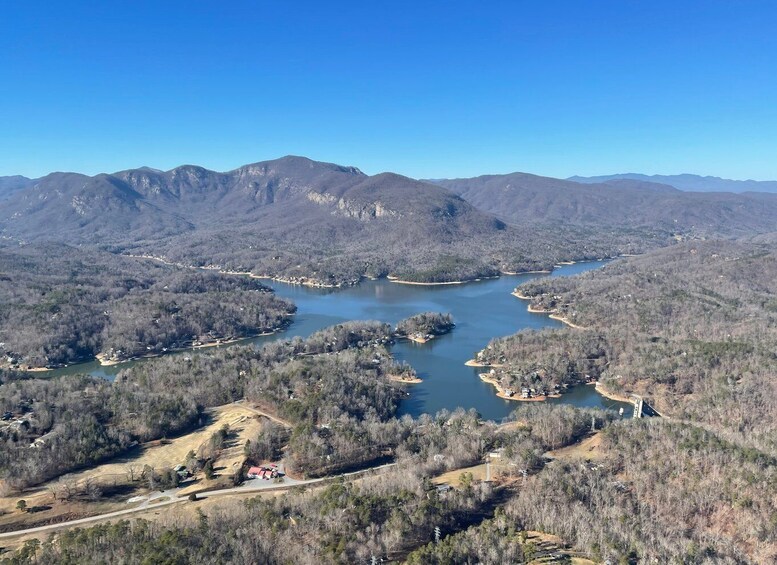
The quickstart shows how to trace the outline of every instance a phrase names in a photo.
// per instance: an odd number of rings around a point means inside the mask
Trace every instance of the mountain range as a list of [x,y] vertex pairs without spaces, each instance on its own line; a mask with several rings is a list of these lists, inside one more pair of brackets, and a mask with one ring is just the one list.
[[431,279],[495,274],[500,269],[522,269],[536,266],[532,259],[520,252],[519,233],[491,215],[484,213],[445,189],[392,173],[369,176],[355,168],[317,162],[301,157],[285,157],[221,173],[194,166],[183,166],[164,172],[146,168],[89,176],[72,173],[52,173],[6,195],[0,210],[0,236],[27,242],[40,242],[53,239],[70,244],[98,246],[115,252],[152,255],[189,264],[216,266],[232,270],[250,270],[260,274],[334,285],[356,281],[363,275],[407,274]]
[[693,237],[738,237],[777,232],[777,196],[768,194],[688,193],[666,184],[634,179],[617,179],[588,184],[521,173],[460,179],[422,181],[387,172],[370,176],[354,167],[318,162],[302,157],[289,156],[220,173],[189,164],[165,172],[145,167],[96,176],[57,172],[35,180],[11,176],[0,179],[0,237],[10,241],[39,243],[53,240],[70,245],[91,246],[117,253],[154,256],[171,262],[241,271],[302,282],[329,285],[353,284],[363,277],[392,275],[415,282],[440,282],[490,276],[503,272],[550,268],[559,261],[595,258],[637,252]]
[[15,175],[13,176],[8,176],[0,177],[0,201],[1,201],[9,197],[16,192],[32,186],[35,182],[35,180],[19,175]]
[[729,193],[695,193],[685,192],[666,184],[634,179],[615,179],[597,183],[583,183],[522,173],[490,175],[461,179],[446,179],[431,181],[452,191],[482,210],[492,213],[510,224],[558,224],[562,223],[599,228],[652,230],[693,237],[740,236],[777,230],[777,196],[764,193],[733,194]]
[[711,176],[703,176],[690,174],[668,175],[647,175],[635,173],[619,174],[587,177],[579,176],[571,176],[568,180],[580,183],[600,183],[619,180],[639,181],[665,184],[684,191],[699,192],[732,192],[736,193],[749,192],[760,192],[777,193],[777,181],[734,180]]

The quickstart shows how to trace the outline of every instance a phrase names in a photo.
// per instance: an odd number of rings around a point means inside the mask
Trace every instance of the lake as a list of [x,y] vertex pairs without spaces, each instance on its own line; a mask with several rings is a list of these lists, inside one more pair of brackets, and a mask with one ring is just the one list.
[[[292,300],[298,308],[293,324],[283,333],[240,341],[258,346],[273,340],[295,336],[305,337],[322,328],[349,320],[377,320],[394,324],[406,317],[425,311],[449,312],[457,325],[452,332],[423,344],[402,340],[391,348],[394,357],[413,366],[424,383],[408,386],[411,396],[400,404],[400,414],[420,415],[458,407],[475,408],[485,419],[500,420],[507,417],[521,402],[500,399],[492,386],[480,380],[478,373],[486,370],[463,365],[493,338],[512,334],[522,329],[560,328],[562,323],[543,314],[527,312],[527,302],[510,295],[518,284],[541,277],[569,276],[600,267],[604,262],[587,262],[560,266],[551,274],[537,273],[509,276],[457,285],[441,285],[429,286],[398,284],[384,279],[363,281],[359,286],[342,289],[321,289],[274,282],[270,283],[278,295]],[[612,401],[598,394],[592,386],[581,386],[574,388],[560,398],[547,400],[551,403],[565,403],[580,407],[623,408],[627,417],[631,415],[632,405]],[[132,364],[147,361],[138,360],[104,368],[96,361],[53,371],[48,374],[54,375],[85,372],[112,380],[119,371]]]

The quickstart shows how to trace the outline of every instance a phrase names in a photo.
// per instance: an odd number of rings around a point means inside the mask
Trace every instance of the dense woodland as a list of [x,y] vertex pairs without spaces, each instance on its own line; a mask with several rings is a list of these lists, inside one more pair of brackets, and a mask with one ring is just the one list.
[[235,347],[184,356],[178,355],[155,359],[122,371],[113,383],[95,377],[71,376],[51,379],[35,378],[23,373],[6,372],[0,388],[0,410],[14,416],[0,425],[0,473],[6,486],[19,489],[112,457],[139,442],[174,435],[203,423],[203,409],[246,398],[271,408],[295,423],[290,445],[289,465],[302,473],[319,474],[378,458],[385,449],[396,445],[404,432],[399,422],[393,419],[403,388],[388,377],[413,371],[392,361],[386,349],[393,335],[388,323],[346,323],[316,333],[308,338],[274,342],[258,350],[251,347]]
[[591,233],[612,232],[615,241],[628,234],[647,242],[654,238],[667,236],[680,239],[745,237],[774,231],[777,212],[777,196],[759,191],[732,194],[731,188],[717,189],[707,186],[702,192],[687,192],[653,178],[610,180],[606,182],[582,183],[524,173],[510,173],[502,175],[487,175],[471,178],[435,180],[431,181],[451,190],[481,210],[489,212],[509,224],[518,225],[586,227]]
[[363,277],[394,275],[404,280],[427,282],[467,280],[508,272],[547,269],[562,260],[610,257],[672,243],[675,233],[662,228],[596,227],[574,223],[543,223],[539,214],[536,220],[510,225],[439,186],[390,173],[368,176],[355,168],[317,162],[300,157],[286,157],[220,173],[188,165],[167,172],[139,169],[92,177],[71,173],[55,173],[34,181],[8,196],[0,210],[0,235],[12,241],[59,241],[80,246],[98,247],[115,253],[152,255],[188,265],[212,266],[297,281],[328,285],[354,285]]
[[575,385],[599,378],[603,369],[607,367],[609,351],[608,343],[599,335],[591,332],[567,332],[555,330],[521,332],[512,336],[492,340],[485,349],[477,353],[475,360],[488,366],[489,377],[498,381],[501,388],[517,391],[527,388],[539,395],[555,394]]
[[[546,268],[566,259],[591,259],[648,251],[574,278],[541,278],[516,289],[536,310],[551,312],[575,326],[494,339],[476,357],[503,387],[553,393],[595,379],[613,394],[639,393],[668,418],[622,421],[613,413],[534,403],[517,407],[512,425],[499,426],[465,410],[398,419],[398,407],[407,390],[398,377],[413,377],[413,368],[393,362],[389,350],[393,337],[449,331],[453,321],[445,314],[422,313],[396,325],[356,321],[334,326],[306,338],[165,356],[123,370],[113,383],[81,375],[47,379],[16,370],[0,370],[0,476],[5,492],[14,492],[125,453],[139,443],[183,433],[206,424],[207,408],[245,399],[290,422],[290,429],[267,423],[243,448],[249,463],[282,460],[290,471],[306,477],[326,476],[394,461],[396,466],[367,479],[228,504],[213,513],[74,529],[5,555],[7,563],[369,563],[373,558],[420,563],[529,563],[540,551],[526,533],[532,530],[558,535],[569,551],[612,563],[768,563],[777,561],[777,362],[777,253],[773,235],[751,236],[773,229],[775,198],[762,195],[684,195],[663,186],[580,186],[523,175],[447,182],[469,202],[436,186],[389,174],[370,177],[353,168],[288,158],[219,173],[188,166],[165,172],[143,169],[93,177],[57,174],[11,187],[0,219],[0,333],[4,367],[53,366],[102,355],[109,359],[161,353],[175,348],[274,330],[287,324],[295,308],[251,277],[217,275],[218,268],[331,286],[355,284],[363,277],[395,276],[407,281],[440,282]],[[500,454],[496,481],[487,484],[464,474],[455,489],[437,489],[431,480],[440,473],[477,464],[493,452]],[[222,429],[190,459],[206,468],[228,433]],[[145,254],[208,270],[178,268],[122,255]],[[564,448],[586,439],[597,448],[564,456]],[[170,487],[171,474],[161,469],[148,485]],[[608,217],[626,201],[632,206],[624,217]],[[722,236],[751,238],[737,241],[704,240]],[[62,233],[67,244],[47,242]],[[473,201],[499,218],[473,208]]]
[[[777,449],[777,413],[772,400],[777,393],[775,351],[777,347],[777,302],[777,256],[772,245],[712,241],[688,243],[642,256],[618,260],[600,270],[571,278],[550,278],[530,282],[518,288],[521,294],[532,297],[532,307],[552,311],[586,329],[565,329],[537,334],[525,333],[492,342],[483,355],[519,368],[541,365],[553,375],[589,373],[614,392],[631,391],[646,395],[662,414],[703,423],[736,436],[740,440],[771,451]],[[578,360],[569,365],[563,359]]]
[[[612,416],[563,406],[520,406],[515,417],[525,425],[502,430],[464,411],[419,418],[396,454],[397,468],[353,485],[341,482],[320,490],[291,492],[283,497],[243,501],[191,519],[185,514],[149,523],[144,521],[100,526],[68,532],[34,550],[31,544],[13,556],[13,563],[125,562],[282,563],[322,563],[367,562],[374,556],[417,563],[524,563],[536,558],[538,548],[526,538],[526,530],[552,532],[594,560],[628,563],[768,563],[777,558],[777,525],[773,495],[777,460],[759,450],[741,447],[697,426],[663,420],[611,421]],[[435,473],[479,460],[485,450],[502,447],[506,473],[518,478],[519,489],[481,483],[463,475],[461,487],[438,492],[429,481]],[[590,428],[592,415],[601,435],[602,454],[587,462],[581,459],[546,460],[544,452],[579,440]],[[441,543],[434,543],[434,527],[440,527]],[[255,523],[263,523],[263,536],[255,535]]]
[[603,443],[607,456],[589,463],[578,461],[558,462],[548,465],[542,473],[530,477],[524,489],[506,505],[507,515],[516,518],[518,526],[552,532],[588,551],[596,558],[666,563],[772,563],[777,557],[777,505],[773,497],[777,484],[777,460],[773,455],[732,442],[695,425],[658,419],[626,421],[604,428]]
[[[480,420],[476,413],[460,411],[413,419],[394,417],[403,390],[387,378],[396,371],[409,370],[392,363],[386,349],[394,332],[386,323],[341,324],[302,340],[277,341],[259,350],[242,347],[152,360],[123,372],[112,387],[160,396],[163,391],[184,390],[195,411],[243,397],[277,412],[294,424],[288,436],[268,427],[246,451],[258,460],[278,455],[280,443],[289,442],[284,457],[290,468],[310,476],[330,474],[393,458],[398,468],[355,485],[345,483],[271,499],[239,503],[191,521],[137,522],[75,530],[35,549],[29,545],[13,556],[16,563],[61,563],[95,560],[236,562],[368,562],[373,556],[417,563],[528,563],[539,550],[524,532],[535,530],[556,534],[573,549],[596,560],[627,563],[766,563],[777,559],[777,504],[772,496],[777,478],[771,414],[762,394],[738,395],[740,385],[769,387],[767,370],[756,366],[769,358],[742,354],[769,350],[772,253],[761,245],[706,242],[623,260],[574,279],[544,279],[519,288],[522,294],[534,296],[534,307],[556,311],[586,328],[522,333],[492,342],[481,356],[515,375],[535,375],[543,382],[561,385],[589,375],[612,387],[635,388],[674,418],[618,421],[616,414],[540,404],[520,405],[514,417],[521,424],[505,428]],[[461,487],[440,493],[428,482],[435,474],[481,462],[487,452],[500,449],[503,465],[499,473],[519,482],[488,485],[464,478]],[[655,349],[682,347],[675,382],[651,377],[651,372],[613,371]],[[590,461],[573,457],[549,459],[545,452],[579,442],[593,427],[599,431],[599,448]],[[29,380],[11,375],[0,390],[17,391]],[[606,291],[610,277],[624,277],[620,293]],[[248,535],[256,522],[271,524],[264,536]],[[622,314],[620,323],[607,312],[614,307]],[[434,526],[441,528],[441,543],[434,543]],[[688,269],[707,270],[697,279]],[[692,384],[679,390],[681,378]]]
[[[514,475],[539,472],[545,463],[540,454],[550,447],[562,445],[580,437],[589,428],[592,414],[602,426],[612,417],[604,413],[577,411],[564,406],[543,411],[528,408],[518,416],[528,425],[504,431],[464,410],[422,417],[416,422],[402,421],[409,435],[397,450],[395,469],[353,484],[339,482],[320,490],[291,492],[283,497],[248,500],[225,508],[215,516],[202,515],[192,520],[177,516],[174,522],[138,522],[84,529],[64,534],[54,544],[45,544],[33,553],[30,546],[16,555],[16,563],[109,562],[297,563],[318,563],[369,562],[374,555],[376,559],[399,559],[434,540],[434,528],[440,528],[443,539],[463,531],[489,540],[488,519],[511,491],[495,490],[491,485],[463,476],[460,488],[439,492],[430,481],[435,473],[479,461],[487,449],[503,447],[507,458],[516,463]],[[510,541],[492,549],[476,543],[485,553],[485,563],[502,563],[506,555],[515,556],[518,563],[530,561],[534,549],[517,535]],[[502,513],[500,528],[514,528],[514,519],[509,526]],[[256,535],[256,524],[261,522],[263,535]]]
[[253,335],[275,330],[288,324],[295,309],[294,305],[275,296],[270,289],[255,279],[175,268],[97,251],[89,251],[59,244],[0,246],[0,343],[5,367],[12,364],[24,367],[52,367],[102,356],[109,360],[125,359],[141,355],[158,354],[180,347]]
[[6,378],[0,388],[0,410],[13,414],[13,419],[1,422],[0,431],[0,476],[6,491],[37,484],[76,469],[111,458],[140,442],[175,434],[198,425],[203,408],[181,390],[154,391],[86,376],[70,376],[53,379],[37,379],[18,374]]

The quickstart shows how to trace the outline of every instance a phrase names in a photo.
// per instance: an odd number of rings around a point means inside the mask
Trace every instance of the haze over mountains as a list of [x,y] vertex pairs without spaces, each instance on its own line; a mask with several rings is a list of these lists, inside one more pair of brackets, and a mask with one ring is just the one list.
[[711,176],[703,176],[690,174],[668,175],[647,175],[635,173],[618,174],[586,177],[580,176],[573,176],[566,180],[582,183],[600,183],[618,180],[630,180],[666,184],[684,191],[703,192],[732,192],[736,193],[747,192],[766,192],[773,193],[777,192],[777,181],[734,180]]
[[18,191],[27,188],[35,183],[35,180],[19,175],[7,176],[0,177],[0,201],[1,201]]
[[589,259],[643,251],[681,239],[716,236],[735,237],[777,232],[777,196],[768,194],[687,193],[665,184],[635,179],[619,179],[587,184],[520,173],[448,180],[420,181],[389,172],[368,176],[356,168],[291,156],[244,166],[224,174],[188,164],[165,172],[145,167],[92,177],[75,173],[53,173],[37,180],[6,176],[0,183],[0,237],[25,242],[57,242],[92,246],[119,253],[151,255],[190,265],[211,266],[321,284],[353,284],[363,276],[393,275],[419,282],[443,282],[553,266],[561,260]]

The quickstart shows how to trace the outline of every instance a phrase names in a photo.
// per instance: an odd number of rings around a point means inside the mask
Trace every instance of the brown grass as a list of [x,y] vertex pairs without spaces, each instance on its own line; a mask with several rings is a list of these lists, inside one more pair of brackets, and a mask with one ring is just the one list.
[[580,458],[590,460],[597,460],[603,458],[605,453],[601,446],[602,440],[600,432],[593,435],[576,444],[552,451],[548,452],[546,456],[556,459],[569,459]]
[[436,484],[442,484],[447,483],[454,487],[458,487],[461,483],[460,478],[463,473],[472,473],[474,481],[484,481],[486,477],[486,464],[481,464],[473,466],[449,471],[433,478],[432,482]]
[[[145,465],[159,469],[172,467],[183,462],[190,450],[194,452],[225,424],[229,425],[231,432],[236,434],[227,448],[223,450],[215,464],[219,476],[213,481],[200,481],[199,487],[221,484],[217,481],[232,473],[243,463],[243,447],[245,440],[256,435],[260,430],[262,417],[249,407],[237,404],[231,404],[209,410],[210,424],[191,433],[170,440],[150,442],[131,454],[119,457],[101,465],[70,474],[25,492],[0,497],[0,526],[14,524],[14,529],[44,521],[51,521],[60,516],[69,515],[78,518],[127,508],[126,500],[130,495],[123,496],[122,500],[89,502],[67,502],[55,501],[52,492],[60,480],[81,484],[90,479],[103,486],[129,484],[128,468],[133,467],[137,478]],[[41,506],[51,506],[48,510],[32,513],[22,513],[15,509],[19,499],[24,499],[28,507]],[[143,488],[143,483],[135,483],[139,488]]]

